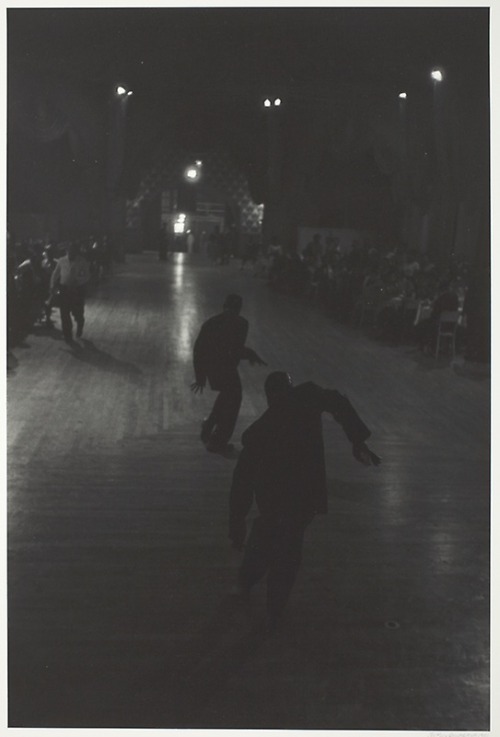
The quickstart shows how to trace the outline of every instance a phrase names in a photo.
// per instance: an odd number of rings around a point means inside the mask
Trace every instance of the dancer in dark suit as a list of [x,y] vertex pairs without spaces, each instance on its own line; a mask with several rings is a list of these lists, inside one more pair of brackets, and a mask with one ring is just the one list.
[[253,523],[239,572],[238,593],[246,598],[255,583],[267,573],[267,628],[272,631],[278,624],[300,566],[303,537],[306,527],[315,515],[327,513],[327,489],[321,417],[322,411],[330,412],[341,425],[352,446],[354,458],[365,465],[378,465],[381,459],[364,444],[371,433],[359,417],[347,398],[335,390],[324,389],[311,382],[293,387],[291,377],[285,372],[274,372],[267,377],[265,389],[269,406],[265,413],[242,434],[243,448],[234,471],[230,496],[229,536],[235,548],[242,549],[246,538],[246,517],[255,499],[260,516]]
[[219,392],[209,416],[202,423],[201,438],[209,451],[224,454],[232,449],[228,442],[232,436],[242,401],[242,387],[238,369],[239,360],[246,359],[252,364],[266,365],[254,350],[245,346],[249,326],[247,320],[240,315],[242,300],[239,295],[231,294],[225,300],[222,313],[210,318],[203,324],[194,345],[193,358],[195,376],[196,380],[191,384],[191,390],[195,393],[202,392],[208,380],[211,389]]

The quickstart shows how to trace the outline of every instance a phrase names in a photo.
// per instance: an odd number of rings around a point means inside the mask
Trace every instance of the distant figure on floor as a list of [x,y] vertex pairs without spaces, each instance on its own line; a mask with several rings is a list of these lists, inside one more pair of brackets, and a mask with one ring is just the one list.
[[323,247],[321,241],[321,234],[315,233],[311,241],[305,246],[303,253],[304,260],[312,267],[316,267],[320,264],[323,253]]
[[194,252],[195,242],[195,237],[192,231],[188,231],[186,238],[187,250],[188,253],[191,254]]
[[207,254],[210,261],[214,264],[218,262],[221,257],[221,237],[219,232],[214,230],[208,237]]
[[47,244],[43,252],[43,257],[41,266],[43,271],[43,290],[44,302],[45,322],[47,326],[52,326],[51,314],[53,305],[50,297],[51,293],[51,281],[52,275],[57,264],[57,260],[55,257],[55,250],[53,244]]
[[52,274],[50,287],[52,300],[55,296],[58,289],[58,297],[63,335],[66,342],[71,343],[73,339],[72,332],[73,328],[72,315],[76,322],[76,336],[81,338],[84,325],[85,287],[90,278],[90,269],[88,261],[81,255],[78,243],[69,243],[66,255],[59,259]]
[[43,281],[44,273],[42,267],[42,258],[41,254],[35,245],[29,246],[27,257],[23,262],[18,265],[16,272],[16,280],[19,296],[19,304],[22,317],[22,322],[25,332],[29,332],[35,323],[39,321],[42,315],[44,300],[44,286]]
[[207,320],[202,326],[194,345],[193,358],[196,381],[191,384],[191,390],[195,393],[202,392],[208,379],[211,389],[219,392],[209,416],[202,423],[201,438],[209,451],[223,454],[231,451],[233,447],[228,444],[234,430],[242,399],[242,387],[238,369],[239,360],[246,359],[252,364],[266,365],[254,350],[245,346],[249,326],[247,320],[240,315],[243,300],[239,295],[231,294],[226,297],[221,313]]
[[259,243],[250,239],[249,238],[245,244],[241,258],[241,264],[240,269],[243,270],[248,260],[254,268],[257,261],[259,250]]
[[321,414],[328,411],[342,427],[352,445],[354,458],[365,465],[379,465],[381,459],[364,444],[371,433],[359,417],[347,398],[335,390],[324,389],[310,381],[294,387],[290,376],[284,372],[272,372],[264,383],[269,409],[242,434],[243,448],[234,471],[230,495],[229,537],[236,549],[243,549],[246,537],[246,518],[255,499],[260,516],[254,521],[246,546],[238,578],[238,594],[246,599],[254,585],[267,574],[267,630],[274,630],[278,625],[300,566],[303,538],[306,527],[316,514],[327,514],[327,490]]

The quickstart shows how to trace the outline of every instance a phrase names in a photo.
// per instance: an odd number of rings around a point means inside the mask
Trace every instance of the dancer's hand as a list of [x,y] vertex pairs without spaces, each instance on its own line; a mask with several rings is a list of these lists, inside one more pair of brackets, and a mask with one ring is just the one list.
[[248,349],[248,358],[250,365],[260,365],[267,366],[267,363],[252,349]]
[[353,444],[353,454],[356,459],[361,463],[366,466],[372,465],[377,466],[381,464],[381,458],[371,451],[365,443],[361,443],[357,444]]
[[199,393],[203,393],[204,385],[196,381],[190,385],[190,387],[191,391],[195,394]]

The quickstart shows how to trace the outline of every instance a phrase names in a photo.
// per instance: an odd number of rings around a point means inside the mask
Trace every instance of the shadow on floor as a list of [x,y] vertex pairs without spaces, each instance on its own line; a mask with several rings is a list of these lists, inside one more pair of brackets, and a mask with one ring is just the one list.
[[[204,713],[216,696],[224,692],[225,684],[229,682],[256,656],[267,641],[263,624],[252,607],[229,595],[221,600],[202,627],[178,649],[165,651],[165,660],[169,665],[169,673],[166,678],[164,663],[162,673],[155,672],[154,667],[149,674],[154,690],[163,682],[165,693],[165,711],[163,724],[171,728],[201,728],[206,727]],[[151,727],[159,727],[157,712],[151,720]],[[142,686],[150,698],[151,693],[143,679]],[[146,718],[146,725],[143,718],[141,726],[148,727]]]
[[458,376],[476,381],[487,381],[490,377],[490,366],[487,364],[475,364],[465,360],[464,356],[458,355],[454,358],[449,355],[444,355],[437,358],[431,355],[426,355],[417,349],[410,357],[418,366],[419,370],[427,372],[446,369],[450,369]]
[[105,371],[109,371],[129,378],[137,382],[141,380],[143,375],[141,370],[131,363],[121,361],[113,356],[99,349],[90,340],[84,339],[79,342],[74,341],[70,346],[72,355],[77,359],[83,362],[87,363]]
[[61,331],[55,327],[53,323],[51,324],[36,325],[31,329],[30,333],[35,336],[40,337],[47,337],[59,341],[63,339],[63,336]]
[[[164,450],[164,444],[174,437],[186,437],[186,429],[182,428],[161,430],[158,434],[126,437],[118,442],[118,446],[130,448],[130,453],[137,453],[138,449],[147,455],[163,454]],[[190,436],[192,451],[213,459],[215,463],[219,459],[231,461],[237,461],[239,457],[241,450],[235,438],[233,438],[229,448],[225,451],[221,452],[209,452],[204,444],[199,437],[199,425],[194,426],[190,425],[187,430],[187,432]]]

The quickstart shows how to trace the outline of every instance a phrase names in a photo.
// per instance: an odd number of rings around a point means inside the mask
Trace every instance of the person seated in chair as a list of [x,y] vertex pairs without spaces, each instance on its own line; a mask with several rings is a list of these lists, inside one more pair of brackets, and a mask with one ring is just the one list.
[[431,354],[435,350],[439,321],[442,313],[448,311],[457,311],[459,305],[458,294],[453,290],[449,281],[443,279],[438,286],[438,293],[433,305],[431,315],[416,326],[416,334],[418,346],[423,353]]

